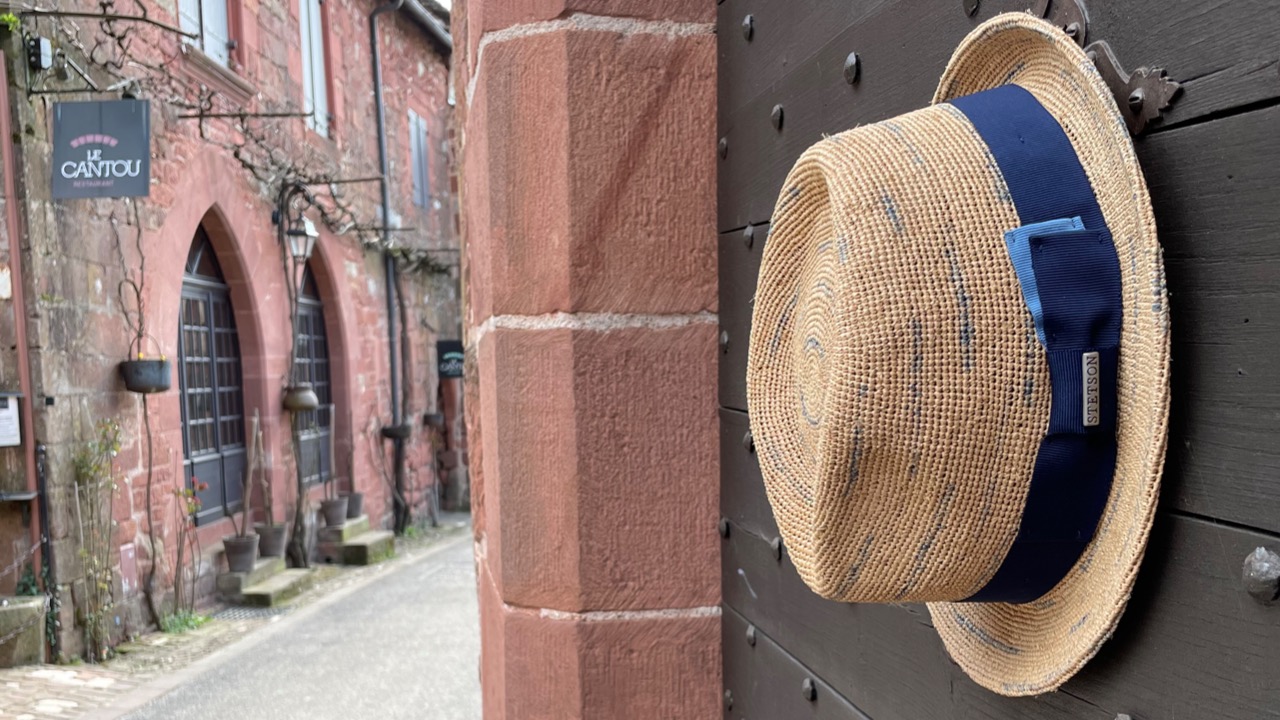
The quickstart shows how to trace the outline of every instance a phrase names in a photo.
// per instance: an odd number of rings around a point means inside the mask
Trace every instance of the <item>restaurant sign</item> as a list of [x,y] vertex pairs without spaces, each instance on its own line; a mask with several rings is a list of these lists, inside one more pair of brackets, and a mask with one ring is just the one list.
[[59,199],[148,196],[150,184],[150,125],[149,100],[114,100],[104,101],[55,103],[53,110],[53,131],[52,198]]

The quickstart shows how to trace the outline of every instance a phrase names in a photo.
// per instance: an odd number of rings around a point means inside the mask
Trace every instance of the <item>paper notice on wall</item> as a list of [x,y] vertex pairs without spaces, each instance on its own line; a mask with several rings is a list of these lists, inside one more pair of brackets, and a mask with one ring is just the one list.
[[11,397],[0,397],[0,447],[11,447],[20,445],[21,439],[18,410],[19,404],[17,398]]

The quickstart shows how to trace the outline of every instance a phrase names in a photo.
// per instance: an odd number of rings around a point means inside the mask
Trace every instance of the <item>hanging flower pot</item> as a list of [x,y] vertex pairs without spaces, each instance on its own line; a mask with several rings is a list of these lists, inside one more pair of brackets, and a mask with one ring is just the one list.
[[286,387],[284,392],[283,403],[284,408],[292,412],[304,412],[317,410],[320,404],[318,396],[310,383],[298,383],[298,384]]
[[254,568],[257,557],[259,538],[258,534],[248,534],[243,537],[237,536],[228,536],[223,538],[224,552],[227,560],[229,571],[235,573],[244,573],[251,572]]
[[127,389],[132,392],[144,394],[151,394],[166,391],[171,387],[171,368],[169,362],[163,358],[156,359],[139,359],[124,361],[118,367]]

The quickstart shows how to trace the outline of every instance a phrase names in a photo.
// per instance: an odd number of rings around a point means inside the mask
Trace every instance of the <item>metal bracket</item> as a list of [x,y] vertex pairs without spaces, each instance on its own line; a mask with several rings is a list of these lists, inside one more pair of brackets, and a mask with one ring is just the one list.
[[1035,0],[1030,10],[1034,14],[1051,22],[1064,30],[1081,47],[1085,46],[1088,26],[1088,14],[1082,0]]
[[1162,68],[1139,67],[1131,74],[1125,71],[1107,43],[1101,40],[1086,45],[1088,30],[1088,12],[1083,0],[1033,0],[1029,12],[1060,27],[1079,45],[1084,49],[1113,94],[1131,135],[1137,136],[1170,105],[1181,90],[1179,83],[1169,79]]
[[1139,135],[1151,121],[1159,118],[1163,110],[1169,107],[1181,90],[1180,83],[1167,78],[1164,68],[1139,67],[1131,75],[1123,69],[1109,45],[1104,40],[1089,44],[1085,49],[1088,56],[1094,63],[1116,100],[1120,111],[1125,120],[1131,135]]

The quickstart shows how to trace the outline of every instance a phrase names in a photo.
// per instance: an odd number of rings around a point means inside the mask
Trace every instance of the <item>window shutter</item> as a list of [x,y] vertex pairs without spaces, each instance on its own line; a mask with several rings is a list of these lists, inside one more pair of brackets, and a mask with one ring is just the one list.
[[[311,27],[311,0],[299,0],[300,45],[302,57],[302,72],[303,108],[304,112],[314,113],[313,83],[313,70],[310,25]],[[307,127],[315,129],[315,114],[309,114],[306,119]]]
[[412,182],[412,199],[414,204],[418,206],[425,206],[424,198],[425,192],[422,180],[422,166],[423,144],[421,134],[422,118],[410,109],[409,114],[409,126]]
[[323,27],[323,18],[320,0],[301,0],[311,5],[309,16],[310,24],[311,70],[312,86],[311,97],[316,132],[328,137],[329,123],[329,111],[327,93],[327,77],[325,69],[325,59],[326,51]]
[[202,48],[207,55],[225,66],[229,63],[229,30],[227,0],[201,0],[199,4],[201,11],[202,33]]
[[426,124],[426,118],[422,118],[422,130],[420,142],[422,146],[422,206],[427,209],[431,201],[431,127]]
[[[185,31],[198,34],[201,33],[201,15],[200,0],[180,0],[179,6],[180,24],[181,29]],[[188,38],[183,38],[186,42],[199,43],[199,41]]]

